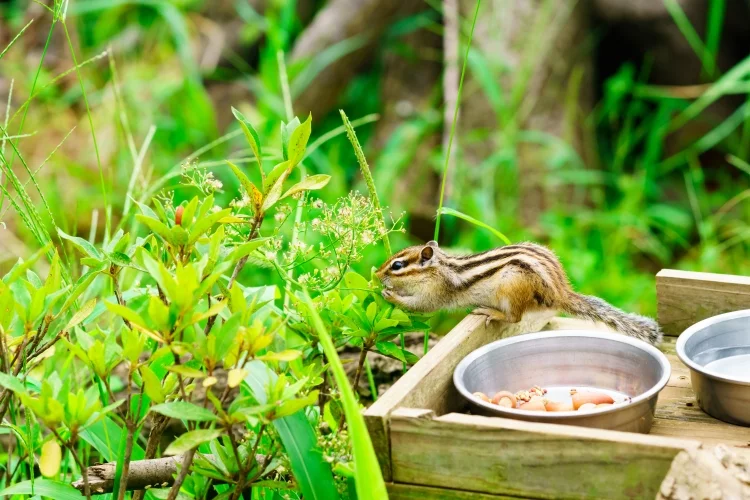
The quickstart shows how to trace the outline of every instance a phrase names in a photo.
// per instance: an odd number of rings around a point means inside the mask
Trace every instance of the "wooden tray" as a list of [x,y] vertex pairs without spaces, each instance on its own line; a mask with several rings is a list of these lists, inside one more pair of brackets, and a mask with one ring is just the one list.
[[[504,336],[503,330],[497,326],[486,328],[479,317],[467,316],[365,412],[365,419],[392,499],[593,498],[654,498],[676,455],[683,450],[720,443],[741,447],[750,447],[750,428],[736,426],[716,420],[700,410],[691,389],[689,372],[675,354],[676,336],[695,322],[717,314],[750,307],[750,278],[736,276],[663,270],[656,277],[659,321],[666,334],[662,349],[670,359],[673,371],[668,385],[659,395],[654,426],[648,435],[591,429],[564,425],[529,423],[504,418],[467,415],[465,403],[453,386],[452,375],[456,366],[470,351]],[[554,318],[543,330],[603,328],[597,324],[573,319]]]

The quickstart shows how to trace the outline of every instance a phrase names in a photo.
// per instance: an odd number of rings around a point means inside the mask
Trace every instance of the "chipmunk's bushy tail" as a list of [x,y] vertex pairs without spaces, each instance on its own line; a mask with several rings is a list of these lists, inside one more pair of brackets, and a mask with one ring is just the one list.
[[597,297],[583,295],[571,292],[567,306],[563,309],[567,313],[579,317],[601,322],[621,333],[645,341],[657,347],[662,341],[662,332],[657,322],[652,319],[632,313],[627,313],[617,308]]

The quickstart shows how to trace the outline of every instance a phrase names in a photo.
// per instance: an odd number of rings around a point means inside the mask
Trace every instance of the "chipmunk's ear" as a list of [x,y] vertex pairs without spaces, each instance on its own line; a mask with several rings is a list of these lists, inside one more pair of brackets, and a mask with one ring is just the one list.
[[425,244],[427,245],[434,248],[438,248],[438,244],[436,241],[432,240],[430,241],[429,241]]
[[434,251],[433,247],[428,245],[428,246],[423,247],[420,254],[420,263],[424,263],[430,260],[434,255]]

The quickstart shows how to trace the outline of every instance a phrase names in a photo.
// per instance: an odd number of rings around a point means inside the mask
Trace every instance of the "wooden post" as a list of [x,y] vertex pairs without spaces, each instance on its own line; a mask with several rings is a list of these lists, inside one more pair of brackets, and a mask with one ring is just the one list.
[[658,306],[658,321],[666,335],[678,336],[690,326],[704,319],[720,314],[750,308],[750,277],[720,274],[681,271],[669,269],[664,269],[657,274],[656,279]]

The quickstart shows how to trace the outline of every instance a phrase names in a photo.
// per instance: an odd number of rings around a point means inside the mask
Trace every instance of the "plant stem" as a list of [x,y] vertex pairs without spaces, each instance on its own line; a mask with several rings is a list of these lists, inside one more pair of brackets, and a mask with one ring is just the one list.
[[[228,285],[228,289],[231,290],[232,287],[242,269],[246,263],[249,257],[245,256],[239,260],[234,269],[232,274]],[[255,214],[252,228],[248,237],[248,241],[252,240],[257,236],[258,230],[263,220],[264,214],[260,213],[259,214]]]
[[392,254],[389,238],[386,229],[385,218],[381,208],[373,177],[361,146],[356,136],[355,130],[344,111],[340,109],[340,113],[346,129],[348,137],[353,147],[364,178],[368,188],[369,193],[376,211],[379,213],[382,226],[381,230],[384,231],[383,240],[385,250],[388,255]]
[[179,473],[167,496],[167,500],[175,500],[183,483],[189,472],[196,451],[196,447],[183,454],[183,459]]
[[368,381],[374,402],[377,400],[378,394],[370,364],[368,358],[365,361],[365,369]]
[[477,0],[469,38],[465,53],[456,101],[454,110],[453,121],[448,142],[443,171],[439,203],[437,214],[434,236],[434,240],[438,241],[441,217],[441,210],[443,206],[446,184],[446,180],[448,176],[448,170],[450,163],[451,151],[456,125],[466,67],[468,59],[468,55],[472,40],[480,6],[481,0]]
[[[362,371],[363,367],[367,360],[367,353],[371,346],[369,342],[364,344],[360,353],[357,369],[355,375],[353,386],[353,390],[355,394],[358,394],[358,386]],[[343,429],[342,428],[345,423],[346,416],[344,411],[341,416],[338,423],[338,430]]]

